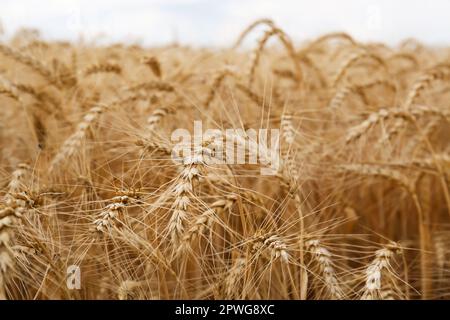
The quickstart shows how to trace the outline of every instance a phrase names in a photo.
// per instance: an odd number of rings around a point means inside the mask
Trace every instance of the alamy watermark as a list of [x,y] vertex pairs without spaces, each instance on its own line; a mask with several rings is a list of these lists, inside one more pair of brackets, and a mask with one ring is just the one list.
[[382,12],[380,6],[373,4],[374,5],[369,5],[367,8],[367,29],[371,31],[378,31],[382,29],[382,23],[383,25],[382,16]]
[[172,151],[172,159],[177,163],[186,163],[186,161],[199,160],[206,164],[214,165],[221,164],[231,165],[238,164],[258,164],[261,166],[260,173],[263,175],[276,175],[280,168],[280,133],[278,129],[248,129],[244,131],[243,129],[227,129],[223,130],[215,129],[208,129],[203,132],[203,126],[201,121],[194,121],[194,127],[193,134],[188,129],[177,129],[172,132],[171,139],[174,144]]

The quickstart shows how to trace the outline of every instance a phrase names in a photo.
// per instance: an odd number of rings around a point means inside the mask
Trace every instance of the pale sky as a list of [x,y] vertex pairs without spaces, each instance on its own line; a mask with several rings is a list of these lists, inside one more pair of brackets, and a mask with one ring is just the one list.
[[1,38],[9,36],[20,27],[30,27],[39,29],[45,39],[76,40],[82,34],[88,39],[110,42],[120,41],[137,42],[147,45],[163,44],[176,40],[184,44],[208,46],[228,45],[236,39],[242,29],[257,18],[270,17],[295,40],[305,40],[327,32],[338,31],[348,32],[357,39],[363,41],[382,41],[393,45],[406,38],[413,37],[427,44],[436,45],[448,45],[450,41],[450,0],[299,0],[295,1],[283,0],[101,0],[0,0],[0,21],[6,33]]

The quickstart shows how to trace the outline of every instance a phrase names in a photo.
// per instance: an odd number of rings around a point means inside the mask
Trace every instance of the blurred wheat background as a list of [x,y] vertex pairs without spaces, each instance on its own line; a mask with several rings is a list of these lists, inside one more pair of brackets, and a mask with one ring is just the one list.
[[[444,32],[417,33],[418,41],[395,29],[387,39],[386,17],[381,5],[381,16],[376,13],[360,38],[344,29],[305,31],[291,19],[260,18],[221,32],[234,40],[224,45],[220,35],[197,26],[193,36],[179,25],[179,37],[170,37],[170,21],[155,20],[162,37],[139,40],[82,36],[60,38],[66,27],[58,22],[32,23],[46,17],[29,9],[30,20],[2,19],[5,32],[0,48],[0,299],[448,299],[450,295],[450,148],[449,144],[450,48]],[[261,164],[213,165],[204,160],[216,150],[214,144],[205,144],[196,154],[180,163],[173,162],[171,133],[178,128],[191,129],[195,120],[201,120],[205,129],[216,129],[225,136],[225,129],[281,129],[281,166],[274,176],[260,175]],[[81,287],[76,291],[67,284],[67,271],[72,265],[81,268]],[[236,137],[236,144],[250,145],[255,142],[246,136]],[[437,15],[429,27],[450,23]],[[292,9],[286,2],[284,10],[274,8],[273,17]],[[17,9],[16,2],[5,1],[2,6]],[[299,34],[328,32],[303,39]],[[147,34],[147,29],[132,29],[138,36]],[[408,20],[408,11],[398,18]],[[183,8],[184,1],[172,5]],[[248,8],[259,8],[254,2]]]

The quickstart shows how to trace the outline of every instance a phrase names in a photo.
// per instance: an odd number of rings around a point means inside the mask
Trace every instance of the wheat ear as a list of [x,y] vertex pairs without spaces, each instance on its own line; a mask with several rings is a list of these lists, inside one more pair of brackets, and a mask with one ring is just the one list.
[[152,57],[144,57],[143,59],[143,63],[149,67],[152,72],[157,78],[161,78],[162,76],[162,70],[161,65],[159,61],[155,56],[150,56]]
[[344,293],[338,281],[331,257],[332,257],[331,253],[323,246],[319,240],[313,239],[305,242],[305,245],[313,260],[317,265],[319,271],[323,278],[324,283],[327,289],[327,292],[330,298],[336,300],[344,298]]
[[111,203],[107,205],[104,209],[93,222],[94,227],[96,231],[100,233],[111,232],[112,228],[121,226],[117,226],[117,222],[123,222],[123,216],[125,208],[129,205],[132,199],[128,196],[124,195],[125,196],[117,196],[111,199]]
[[281,126],[282,136],[285,141],[288,145],[289,147],[294,143],[296,134],[296,131],[293,124],[293,117],[290,113],[283,112],[281,119]]
[[346,143],[352,142],[356,140],[365,134],[373,127],[379,123],[389,118],[393,118],[397,120],[406,121],[411,121],[416,118],[421,117],[426,115],[430,115],[436,117],[441,117],[447,120],[449,119],[449,113],[440,110],[432,107],[424,106],[416,106],[415,108],[407,111],[401,108],[393,108],[385,109],[383,108],[369,115],[366,120],[355,126],[351,128],[347,131],[346,139]]
[[40,75],[51,84],[58,86],[58,82],[57,80],[50,70],[46,67],[39,61],[33,57],[19,52],[7,46],[0,44],[0,53],[18,62],[27,66],[34,71]]
[[[423,74],[417,78],[412,87],[409,91],[405,100],[403,104],[403,110],[409,111],[415,103],[422,91],[429,87],[434,81],[450,79],[450,64],[440,64],[429,69]],[[384,143],[390,140],[394,136],[398,134],[402,130],[405,125],[405,119],[396,119],[395,123],[389,130],[385,136],[380,139],[379,143]],[[448,118],[449,120],[448,113],[445,117],[448,122]],[[426,107],[424,108],[430,109],[430,107]],[[439,109],[438,112],[442,112]]]
[[239,291],[235,289],[239,284],[243,277],[244,272],[247,264],[247,259],[243,257],[240,257],[235,259],[232,266],[227,273],[224,279],[223,283],[224,299],[233,299],[237,297]]
[[251,239],[252,246],[251,249],[254,254],[258,256],[265,251],[270,253],[271,260],[276,260],[280,258],[282,262],[287,263],[289,262],[290,255],[288,251],[288,248],[286,243],[282,237],[274,234],[266,234],[259,231],[255,237]]
[[201,176],[201,171],[204,169],[206,152],[211,150],[202,146],[200,147],[195,147],[191,155],[184,158],[182,165],[182,170],[178,180],[173,187],[172,192],[175,198],[172,208],[172,213],[168,225],[168,231],[170,235],[172,244],[175,248],[179,244],[183,237],[186,219],[187,219],[187,210],[191,203],[191,197],[194,191],[194,182],[199,180]]
[[421,92],[430,86],[433,82],[437,80],[450,79],[450,65],[446,64],[440,64],[428,70],[423,74],[415,81],[406,98],[404,104],[404,108],[408,109],[414,104],[416,100],[419,96]]
[[140,139],[136,141],[135,142],[136,145],[142,148],[144,153],[151,152],[159,152],[165,155],[171,155],[172,153],[172,149],[170,146],[158,141],[151,139],[147,138],[149,139]]
[[376,300],[385,299],[388,295],[385,293],[387,288],[389,296],[392,289],[390,284],[383,286],[383,281],[390,281],[395,273],[391,265],[391,261],[396,253],[390,248],[386,247],[376,251],[374,260],[369,264],[365,270],[365,284],[361,298],[363,300]]
[[164,92],[172,92],[176,91],[174,85],[168,82],[162,81],[147,81],[149,82],[144,82],[133,85],[127,88],[126,89],[126,90],[131,91],[137,91],[142,90],[149,91],[154,90]]
[[261,55],[267,42],[273,35],[278,37],[288,53],[288,54],[294,65],[295,70],[296,74],[296,80],[299,84],[302,79],[302,71],[296,55],[294,47],[291,41],[283,31],[278,28],[274,27],[264,33],[264,35],[260,38],[256,47],[252,54],[250,61],[250,66],[247,73],[248,77],[248,86],[250,89],[253,83],[254,77],[255,72],[260,60]]
[[24,164],[19,164],[16,170],[13,171],[11,180],[8,185],[8,192],[4,198],[4,204],[0,209],[0,300],[6,300],[6,277],[14,267],[14,252],[12,247],[12,243],[14,235],[14,225],[23,215],[26,212],[28,203],[21,197],[19,192],[23,189],[24,180],[26,179],[30,169],[28,165]]
[[191,242],[211,228],[213,222],[223,213],[230,209],[233,205],[237,199],[237,195],[227,195],[224,199],[218,200],[211,204],[210,208],[209,208],[195,219],[193,224],[183,236],[182,243],[179,247],[179,253],[184,252],[189,247]]
[[379,57],[375,55],[364,50],[358,50],[358,51],[349,56],[342,64],[337,71],[335,76],[332,82],[332,86],[336,88],[340,82],[344,77],[345,76],[347,71],[353,67],[356,63],[363,59],[370,59],[376,62],[381,66],[384,68],[386,68],[384,61]]
[[218,72],[216,74],[212,81],[212,84],[207,94],[204,104],[205,109],[209,108],[210,105],[214,99],[216,93],[218,89],[221,85],[224,80],[227,76],[230,76],[235,74],[235,70],[230,67],[226,67],[224,68]]
[[106,62],[102,63],[97,63],[89,66],[85,68],[82,72],[82,73],[85,77],[96,74],[101,73],[114,73],[119,75],[122,73],[122,69],[119,64],[113,63],[109,63]]
[[20,98],[19,97],[13,88],[1,87],[0,88],[0,96],[2,95],[17,101],[20,102]]
[[104,106],[95,106],[89,110],[87,114],[83,118],[83,119],[78,125],[76,130],[69,138],[65,140],[62,146],[58,152],[52,160],[50,164],[49,171],[52,171],[58,168],[60,164],[69,159],[79,150],[83,142],[92,126],[96,123],[101,114],[105,111],[106,107]]
[[155,130],[157,126],[161,121],[161,120],[169,114],[174,113],[174,109],[170,107],[160,107],[155,109],[147,119],[147,124],[146,129],[149,133],[153,133]]
[[330,101],[328,107],[334,111],[339,110],[343,103],[350,93],[352,93],[352,85],[347,83],[348,84],[341,85],[336,91],[336,92]]

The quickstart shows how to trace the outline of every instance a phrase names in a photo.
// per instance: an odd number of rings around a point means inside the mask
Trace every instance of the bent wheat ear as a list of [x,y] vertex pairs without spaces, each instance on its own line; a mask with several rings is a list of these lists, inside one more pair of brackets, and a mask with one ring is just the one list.
[[265,32],[258,42],[258,45],[252,53],[250,66],[248,72],[248,87],[251,88],[253,83],[255,71],[259,63],[261,55],[268,40],[273,36],[277,36],[285,48],[288,54],[294,65],[296,73],[296,80],[299,84],[302,79],[302,71],[296,55],[294,47],[291,41],[285,33],[279,28],[274,27],[269,30]]
[[[392,290],[395,289],[390,281],[395,281],[396,274],[391,265],[395,252],[391,249],[387,247],[376,251],[374,260],[369,264],[365,270],[365,284],[361,298],[363,300],[378,300],[388,298],[392,294]],[[383,282],[388,282],[385,286]]]
[[131,200],[128,196],[117,196],[111,199],[111,203],[107,205],[104,209],[93,222],[96,231],[100,233],[111,232],[112,228],[116,226],[116,221],[123,221],[123,216],[125,208],[128,206]]
[[232,76],[235,74],[235,70],[228,66],[224,68],[225,69],[219,71],[214,78],[212,82],[212,84],[205,100],[204,105],[205,108],[209,108],[210,105],[214,99],[216,93],[221,84],[227,76]]
[[287,263],[289,262],[290,256],[287,245],[283,238],[277,235],[263,234],[257,235],[263,231],[259,231],[255,237],[251,241],[252,245],[251,249],[254,254],[258,256],[266,250],[270,255],[271,260],[276,260],[280,258],[282,262]]
[[358,51],[349,56],[347,60],[344,61],[338,70],[332,82],[332,87],[337,87],[342,80],[346,74],[347,70],[351,68],[358,62],[363,59],[369,59],[374,61],[383,68],[386,69],[386,66],[383,60],[378,56],[364,50],[358,50]]
[[235,49],[240,46],[240,45],[247,35],[248,34],[259,25],[266,25],[270,27],[271,29],[274,25],[274,23],[271,19],[263,18],[264,19],[259,19],[250,24],[246,29],[244,29],[233,46],[233,49]]
[[446,80],[450,79],[450,64],[441,64],[432,68],[427,71],[416,80],[408,93],[407,97],[404,103],[404,108],[408,109],[414,104],[416,100],[419,96],[421,92],[431,85],[433,81],[440,80]]
[[376,112],[369,115],[369,117],[358,125],[351,128],[347,131],[346,139],[346,143],[350,143],[358,139],[362,136],[366,134],[370,129],[382,121],[391,118],[403,119],[410,120],[412,115],[399,108],[395,108],[385,109],[383,108]]
[[316,39],[309,44],[306,49],[302,50],[305,52],[311,51],[329,41],[334,40],[344,40],[348,42],[352,45],[357,45],[357,43],[349,34],[341,32],[333,32],[321,36]]

